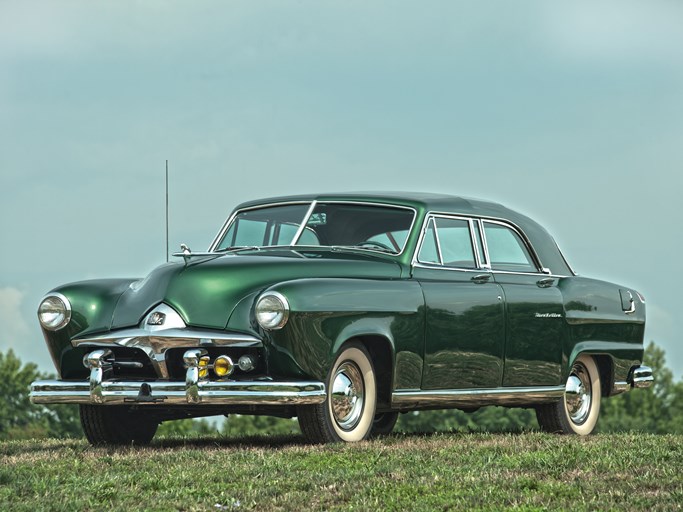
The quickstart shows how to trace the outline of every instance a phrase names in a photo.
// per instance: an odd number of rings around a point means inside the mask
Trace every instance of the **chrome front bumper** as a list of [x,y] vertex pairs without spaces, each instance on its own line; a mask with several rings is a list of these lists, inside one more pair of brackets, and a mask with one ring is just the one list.
[[195,384],[175,381],[103,381],[93,387],[89,381],[74,381],[45,380],[32,382],[30,399],[33,403],[48,404],[54,403],[156,405],[228,405],[232,404],[247,405],[293,405],[322,403],[325,399],[325,385],[319,382],[228,381],[199,381]]
[[[186,373],[185,382],[153,379],[128,380],[112,378],[113,354],[109,349],[97,349],[86,355],[83,362],[90,371],[90,379],[81,381],[46,380],[33,382],[31,386],[30,400],[34,403],[132,404],[215,405],[293,405],[322,403],[326,400],[325,384],[315,381],[227,380],[208,380],[207,365],[202,366],[202,356],[206,355],[205,349],[189,349],[184,354]],[[202,379],[202,371],[207,372]]]

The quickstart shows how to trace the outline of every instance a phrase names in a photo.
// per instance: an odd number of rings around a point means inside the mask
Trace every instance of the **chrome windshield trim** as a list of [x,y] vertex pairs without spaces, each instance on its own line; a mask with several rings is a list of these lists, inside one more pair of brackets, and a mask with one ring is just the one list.
[[295,235],[290,243],[291,246],[295,246],[301,236],[303,232],[306,228],[309,220],[318,202],[314,200],[307,211],[302,222],[299,226]]
[[400,408],[404,407],[459,406],[465,407],[489,405],[525,405],[543,403],[549,403],[560,399],[564,396],[565,385],[551,386],[505,388],[446,390],[399,390],[392,393],[392,407]]
[[184,348],[222,346],[241,347],[262,347],[263,343],[260,339],[253,336],[237,333],[192,329],[168,329],[156,331],[150,331],[145,329],[133,328],[98,335],[72,339],[71,344],[75,347],[110,347],[114,345],[142,350],[149,358],[158,376],[162,378],[168,378],[169,374],[166,363],[166,350],[173,348]]
[[[311,204],[301,225],[296,235],[297,242],[316,206],[322,204],[346,204],[366,206],[373,206],[408,210],[412,212],[412,219],[407,231],[406,239],[402,246],[401,251],[396,253],[376,250],[365,248],[358,248],[366,251],[393,257],[401,256],[405,251],[411,234],[415,225],[417,214],[417,210],[413,207],[382,202],[343,200],[325,200],[317,199],[310,202]],[[230,254],[230,252],[226,252],[216,251],[216,248],[229,228],[235,217],[241,212],[277,206],[300,204],[308,204],[310,201],[293,201],[291,202],[266,203],[249,207],[234,211],[226,222],[223,227],[210,246],[209,251],[217,255]],[[307,246],[298,246],[293,243],[291,246],[258,246],[261,249],[287,247],[290,248],[296,247],[329,248],[336,247],[327,245]]]

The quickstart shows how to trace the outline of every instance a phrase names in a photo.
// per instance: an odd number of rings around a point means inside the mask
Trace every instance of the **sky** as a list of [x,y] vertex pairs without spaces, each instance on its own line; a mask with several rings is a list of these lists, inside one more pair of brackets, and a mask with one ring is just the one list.
[[183,241],[196,251],[206,249],[233,207],[243,201],[276,195],[315,192],[400,190],[448,193],[497,201],[535,218],[553,234],[573,268],[582,275],[608,280],[639,290],[647,300],[646,338],[662,346],[678,379],[683,373],[679,255],[683,253],[681,198],[683,168],[683,3],[675,1],[422,1],[115,1],[0,1],[0,352],[12,348],[23,360],[36,362],[42,370],[53,371],[35,314],[42,295],[59,284],[91,278],[143,276],[165,260],[164,164],[170,160],[170,242],[173,250]]

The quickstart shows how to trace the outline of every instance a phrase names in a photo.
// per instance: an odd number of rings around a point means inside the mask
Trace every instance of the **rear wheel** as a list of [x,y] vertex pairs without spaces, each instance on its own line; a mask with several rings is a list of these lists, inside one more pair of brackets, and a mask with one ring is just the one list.
[[297,409],[299,424],[304,435],[311,443],[350,442],[360,441],[368,438],[372,430],[376,407],[376,382],[374,370],[369,354],[363,345],[357,342],[350,342],[344,346],[331,368],[326,381],[327,399],[321,404],[301,406]]
[[158,427],[158,422],[147,417],[140,413],[133,412],[130,407],[122,406],[80,405],[80,414],[81,424],[86,437],[91,444],[134,444],[139,445],[148,444],[154,436]]
[[565,386],[564,399],[556,403],[539,406],[536,410],[537,418],[540,426],[544,431],[565,434],[588,435],[593,431],[598,420],[601,400],[601,384],[599,371],[595,360],[587,355],[581,355],[574,362]]

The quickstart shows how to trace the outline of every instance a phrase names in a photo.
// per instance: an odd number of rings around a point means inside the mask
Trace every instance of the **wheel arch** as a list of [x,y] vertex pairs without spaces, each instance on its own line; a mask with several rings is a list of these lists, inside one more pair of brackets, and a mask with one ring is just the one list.
[[612,394],[613,384],[615,379],[614,374],[615,363],[612,355],[604,352],[600,352],[589,350],[575,351],[568,361],[565,378],[565,381],[568,376],[569,369],[571,369],[574,363],[582,356],[588,356],[594,359],[600,376],[601,386],[601,392],[602,396],[609,396]]
[[351,338],[346,342],[353,341],[358,341],[366,348],[370,355],[375,374],[377,390],[377,400],[378,408],[389,410],[391,402],[392,387],[394,371],[394,347],[392,342],[387,336],[375,334],[366,334]]

